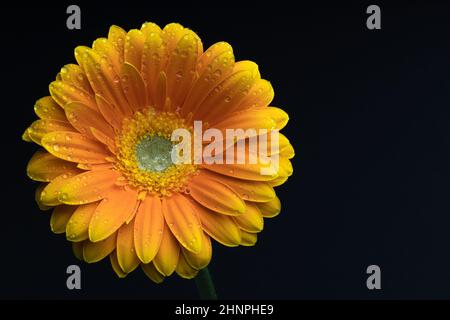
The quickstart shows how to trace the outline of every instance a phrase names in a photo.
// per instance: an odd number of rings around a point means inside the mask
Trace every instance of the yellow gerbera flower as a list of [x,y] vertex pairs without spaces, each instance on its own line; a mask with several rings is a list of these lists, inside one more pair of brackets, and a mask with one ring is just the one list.
[[208,127],[224,131],[229,128],[281,129],[288,120],[287,114],[280,109],[268,106],[275,95],[269,81],[261,79],[257,65],[249,61],[235,62],[231,46],[224,42],[216,43],[203,52],[202,42],[196,33],[178,24],[168,24],[162,29],[154,23],[144,23],[140,30],[134,29],[127,32],[115,25],[110,28],[108,37],[95,40],[91,48],[80,46],[75,49],[76,64],[69,64],[63,67],[49,87],[50,95],[37,101],[34,110],[39,118],[24,132],[23,139],[40,145],[44,149],[35,153],[28,164],[27,173],[31,179],[42,182],[36,192],[36,200],[42,210],[53,209],[50,224],[53,232],[65,234],[78,258],[91,263],[109,256],[114,270],[119,277],[124,277],[140,265],[148,277],[158,283],[174,272],[185,278],[192,278],[209,263],[212,255],[211,238],[226,246],[254,245],[263,226],[263,218],[275,217],[280,211],[280,202],[272,188],[285,182],[292,173],[291,160],[295,152],[286,137],[279,135],[279,170],[269,175],[260,174],[261,164],[198,164],[192,163],[174,164],[169,156],[174,144],[170,139],[172,131],[182,128],[192,132],[193,120],[200,120]]

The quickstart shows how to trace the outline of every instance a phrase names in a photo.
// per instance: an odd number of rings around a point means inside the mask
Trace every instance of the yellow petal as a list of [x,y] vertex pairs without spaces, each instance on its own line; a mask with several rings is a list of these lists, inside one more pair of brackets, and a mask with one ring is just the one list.
[[186,29],[185,33],[178,42],[175,50],[171,52],[166,68],[167,82],[167,92],[172,102],[175,109],[179,109],[184,101],[194,79],[198,53],[199,41],[196,36],[192,31]]
[[292,175],[293,171],[293,169],[291,161],[289,159],[282,157],[280,157],[279,160],[279,168],[278,173],[280,177],[288,177]]
[[92,96],[93,95],[93,91],[86,76],[80,66],[75,64],[67,64],[62,68],[60,72],[61,80],[66,83],[76,87],[88,93]]
[[89,238],[93,243],[105,239],[118,230],[131,214],[135,211],[137,202],[137,192],[130,190],[128,191],[118,187],[117,188],[111,189],[100,203],[95,212],[91,220],[89,227]]
[[125,62],[126,62],[134,66],[136,70],[140,70],[141,66],[142,57],[142,53],[144,45],[145,37],[142,31],[135,29],[131,29],[127,34],[125,41],[125,52],[124,50],[125,58]]
[[76,175],[84,171],[77,169],[71,169],[59,176],[54,179],[48,184],[45,187],[42,191],[40,195],[40,201],[43,205],[50,206],[56,206],[62,203],[58,199],[61,189],[68,179],[75,175]]
[[[110,152],[111,150],[111,153],[116,154],[116,146],[115,142],[112,138],[105,134],[101,131],[98,130],[93,127],[90,127],[90,130],[95,139],[96,139],[107,147]],[[103,166],[106,164],[99,164],[99,166]]]
[[180,256],[176,269],[176,273],[181,277],[187,279],[192,279],[198,274],[198,270],[195,269],[190,266],[187,262],[183,255],[180,255]]
[[37,188],[35,192],[35,200],[38,205],[39,209],[45,211],[51,209],[51,207],[44,205],[41,200],[41,194],[43,190],[47,185],[47,183],[41,183]]
[[68,170],[76,168],[75,164],[65,161],[54,156],[47,152],[37,151],[30,160],[27,166],[27,175],[32,179],[36,181],[47,182],[51,181]]
[[104,170],[95,170],[84,172],[70,178],[65,182],[60,190],[58,198],[62,203],[71,204],[84,204],[100,200],[106,197],[108,193],[117,189],[115,186],[115,182],[120,173],[105,168]]
[[118,51],[111,41],[105,38],[99,38],[94,41],[92,47],[94,51],[95,51],[101,56],[107,59],[114,69],[114,71],[118,74],[120,73],[123,60],[121,60],[121,55],[119,51]]
[[116,240],[118,234],[114,233],[107,238],[101,241],[95,243],[88,240],[84,241],[83,251],[83,255],[85,262],[92,263],[100,261],[114,251],[116,247]]
[[186,116],[190,112],[195,112],[202,102],[219,84],[222,81],[229,76],[233,69],[235,62],[232,47],[227,43],[223,42],[219,42],[210,47],[201,57],[197,65],[197,72],[200,76],[193,86],[188,95],[182,109],[182,113]]
[[124,47],[126,35],[126,31],[121,28],[121,27],[114,25],[112,25],[109,30],[108,36],[108,40],[112,43],[114,47],[119,54],[119,62],[122,64],[124,61]]
[[267,182],[251,181],[239,179],[218,174],[211,172],[207,170],[202,170],[200,175],[208,175],[215,179],[220,181],[228,186],[238,194],[241,199],[256,202],[265,202],[269,201],[275,197],[275,192],[273,188]]
[[58,131],[76,131],[68,122],[63,122],[56,120],[44,119],[40,119],[42,120],[37,120],[33,122],[31,126],[27,130],[28,135],[32,141],[42,146],[42,139],[46,134]]
[[196,120],[201,119],[210,122],[217,117],[222,117],[226,114],[232,112],[241,101],[248,93],[248,91],[254,81],[251,70],[243,70],[232,74],[215,88],[203,101],[198,108],[193,114],[193,119]]
[[67,119],[62,108],[55,102],[51,96],[46,96],[36,101],[34,108],[35,113],[39,118],[49,120],[55,120],[65,122],[67,122]]
[[61,205],[59,206],[58,206],[54,209],[51,217],[50,224],[52,232],[56,233],[57,234],[64,233],[66,229],[66,226],[76,207],[74,206]]
[[144,45],[142,56],[142,66],[141,71],[143,79],[147,86],[147,91],[149,102],[156,103],[155,98],[157,95],[157,81],[160,73],[166,63],[167,58],[164,46],[162,36],[158,33],[152,32],[147,35]]
[[200,252],[202,241],[201,243],[202,231],[200,221],[189,200],[181,194],[174,193],[171,197],[165,197],[162,201],[162,208],[165,220],[170,229],[180,244],[188,250],[196,253]]
[[67,224],[66,229],[66,236],[69,241],[75,242],[79,242],[88,239],[88,230],[90,221],[99,203],[98,202],[95,202],[84,205],[79,205],[76,210],[75,210]]
[[143,32],[144,36],[147,37],[152,33],[154,33],[161,34],[162,30],[161,29],[157,24],[150,22],[146,22],[144,23],[143,23],[140,30]]
[[127,273],[123,272],[123,271],[120,266],[117,258],[117,254],[116,251],[114,251],[109,255],[110,257],[111,266],[119,278],[125,278],[127,275]]
[[195,207],[196,211],[198,214],[205,232],[217,241],[225,246],[234,247],[239,245],[241,241],[241,232],[236,223],[232,217],[216,213],[198,204]]
[[161,243],[164,226],[164,220],[160,198],[155,196],[147,196],[140,204],[136,214],[134,225],[134,242],[137,255],[142,262],[147,264],[155,257],[159,249]]
[[49,85],[49,89],[50,93],[53,98],[60,106],[64,108],[67,103],[77,101],[82,103],[96,111],[97,107],[95,103],[94,97],[90,94],[70,84],[66,83],[62,81],[54,81]]
[[102,132],[111,138],[114,137],[114,132],[112,128],[106,121],[100,113],[96,112],[84,105],[78,102],[71,102],[65,106],[65,111],[67,118],[74,128],[84,135],[94,138],[90,128],[93,127],[98,130]]
[[169,55],[174,51],[179,41],[184,34],[185,34],[186,30],[183,26],[177,23],[169,23],[163,28],[162,33],[162,37],[165,44],[166,50]]
[[262,108],[268,106],[272,101],[274,97],[274,91],[272,86],[268,80],[262,79],[258,79],[252,87],[248,95],[243,99],[238,108],[239,110],[251,108]]
[[271,218],[276,216],[280,213],[281,209],[281,203],[278,197],[275,197],[275,198],[268,202],[260,203],[257,204],[258,208],[259,208],[262,215],[266,218]]
[[149,263],[147,264],[141,264],[142,269],[147,276],[149,278],[156,283],[161,283],[163,282],[165,278],[156,268],[153,263]]
[[263,230],[264,224],[263,217],[259,209],[256,204],[246,202],[246,212],[239,216],[234,217],[237,223],[242,230],[252,233],[257,233]]
[[77,50],[81,50],[83,67],[86,73],[90,83],[95,93],[105,98],[110,103],[122,111],[123,114],[127,115],[131,115],[131,110],[122,88],[119,75],[110,67],[110,63],[102,58],[98,53],[93,50],[77,47]]
[[217,180],[206,175],[198,175],[200,176],[195,176],[190,180],[189,187],[191,196],[198,202],[207,208],[216,212],[229,215],[238,215],[245,212],[245,202],[229,187]]
[[268,116],[272,118],[276,123],[276,129],[280,130],[281,129],[286,126],[289,120],[289,117],[287,113],[283,110],[279,108],[275,107],[267,107],[260,110],[266,110],[264,111],[268,112]]
[[163,235],[159,250],[153,261],[156,268],[160,273],[166,276],[170,276],[175,270],[177,266],[180,253],[180,246],[167,225],[166,224],[163,231]]
[[126,62],[122,67],[121,75],[122,86],[125,94],[132,110],[137,111],[142,109],[147,106],[147,97],[145,84],[138,69],[130,63]]
[[257,240],[257,234],[255,233],[250,233],[242,230],[241,233],[242,237],[241,244],[243,246],[253,246],[256,244]]
[[279,186],[285,183],[288,179],[288,177],[278,177],[278,178],[271,180],[266,183],[270,184],[273,187]]
[[104,145],[96,141],[86,137],[79,133],[63,131],[57,131],[46,134],[42,139],[42,144],[47,151],[57,157],[71,162],[95,164],[108,162],[104,159],[110,155],[110,153]]
[[95,96],[96,102],[98,106],[99,111],[107,122],[114,128],[117,130],[120,130],[122,125],[122,120],[125,116],[122,111],[122,110],[110,103],[104,98],[100,95],[96,94]]
[[212,250],[211,241],[209,236],[203,233],[202,240],[202,248],[200,252],[196,254],[182,248],[183,255],[190,266],[196,270],[200,270],[206,267],[209,263],[211,259],[212,255]]
[[121,226],[118,232],[116,249],[118,262],[120,267],[125,273],[129,273],[138,267],[140,261],[135,251],[134,244],[134,219],[129,224],[125,224]]
[[78,259],[82,261],[84,260],[83,253],[83,246],[84,246],[83,242],[73,242],[72,245],[72,249],[74,256]]
[[261,164],[252,164],[248,163],[246,164],[203,164],[202,167],[208,170],[224,175],[236,178],[245,180],[258,181],[267,181],[272,180],[278,177],[278,173],[274,172],[270,175],[262,175],[261,169],[267,167]]

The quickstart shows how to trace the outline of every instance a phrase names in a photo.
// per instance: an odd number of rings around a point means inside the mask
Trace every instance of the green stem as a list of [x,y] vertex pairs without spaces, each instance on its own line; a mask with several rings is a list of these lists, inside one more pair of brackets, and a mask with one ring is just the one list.
[[208,268],[203,268],[205,269],[200,270],[198,274],[195,278],[196,285],[199,293],[199,295],[202,300],[217,300],[217,296],[215,288],[209,271]]

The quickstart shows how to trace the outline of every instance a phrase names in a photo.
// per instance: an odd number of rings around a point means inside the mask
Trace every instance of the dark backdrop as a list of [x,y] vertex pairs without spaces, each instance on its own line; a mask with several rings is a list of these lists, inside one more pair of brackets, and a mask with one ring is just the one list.
[[[49,229],[49,213],[39,211],[33,200],[35,185],[25,175],[25,166],[37,146],[20,141],[21,132],[34,120],[33,105],[36,99],[48,94],[48,85],[63,65],[74,62],[73,50],[76,45],[89,45],[98,37],[105,36],[111,23],[127,29],[138,28],[145,20],[162,24],[178,22],[198,32],[206,47],[223,39],[232,44],[238,60],[249,59],[258,62],[263,77],[272,81],[276,94],[273,105],[280,106],[289,112],[291,120],[284,132],[295,146],[294,175],[277,191],[284,207],[281,216],[267,222],[256,247],[231,249],[215,245],[210,266],[220,298],[287,299],[350,298],[450,298],[449,164],[450,6],[442,2],[378,2],[382,11],[382,30],[370,31],[365,27],[367,2],[353,2],[287,5],[277,1],[271,3],[213,2],[183,7],[175,3],[160,8],[155,0],[134,4],[124,0],[121,4],[80,4],[82,12],[82,29],[74,32],[66,29],[66,4],[53,5],[16,3],[2,4],[1,15],[1,151],[0,298],[160,298],[197,298],[194,282],[172,276],[161,285],[154,284],[139,270],[123,280],[118,279],[107,261],[92,265],[82,264],[73,257],[69,243],[61,236],[52,234]],[[82,267],[82,291],[66,290],[66,266],[76,263]],[[382,290],[369,291],[366,287],[366,266],[378,264],[382,271]]]

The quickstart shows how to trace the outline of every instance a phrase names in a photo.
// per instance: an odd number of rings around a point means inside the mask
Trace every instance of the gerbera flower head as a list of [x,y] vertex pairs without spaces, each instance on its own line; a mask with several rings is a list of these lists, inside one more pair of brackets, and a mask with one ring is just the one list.
[[[175,143],[171,137],[175,130],[183,129],[195,136],[194,121],[202,121],[204,128],[212,128],[225,135],[227,129],[264,129],[278,132],[287,122],[289,116],[281,109],[269,106],[275,94],[269,82],[261,78],[257,65],[249,61],[235,61],[231,45],[224,42],[215,43],[204,52],[202,42],[195,32],[175,23],[168,24],[162,29],[154,23],[144,23],[140,30],[134,29],[127,32],[115,25],[110,28],[108,37],[95,40],[91,48],[82,46],[75,48],[76,63],[64,66],[49,87],[50,95],[37,100],[34,110],[39,118],[23,133],[23,139],[43,147],[30,160],[27,169],[28,177],[41,183],[36,192],[36,201],[42,210],[52,209],[50,224],[53,232],[66,234],[67,239],[72,242],[75,255],[90,264],[109,256],[112,267],[119,277],[124,277],[139,266],[156,283],[175,272],[183,278],[192,278],[210,263],[212,253],[211,238],[225,246],[253,246],[264,226],[264,219],[276,216],[280,211],[281,204],[273,188],[285,182],[292,173],[291,159],[295,153],[287,138],[281,134],[277,135],[278,148],[268,153],[278,157],[279,166],[269,174],[262,174],[263,162],[257,154],[257,163],[199,162],[179,163],[173,161]],[[252,136],[234,137],[225,150],[238,150],[239,142],[251,140]],[[249,147],[244,146],[245,155],[253,154]],[[221,155],[216,149],[212,155]]]

